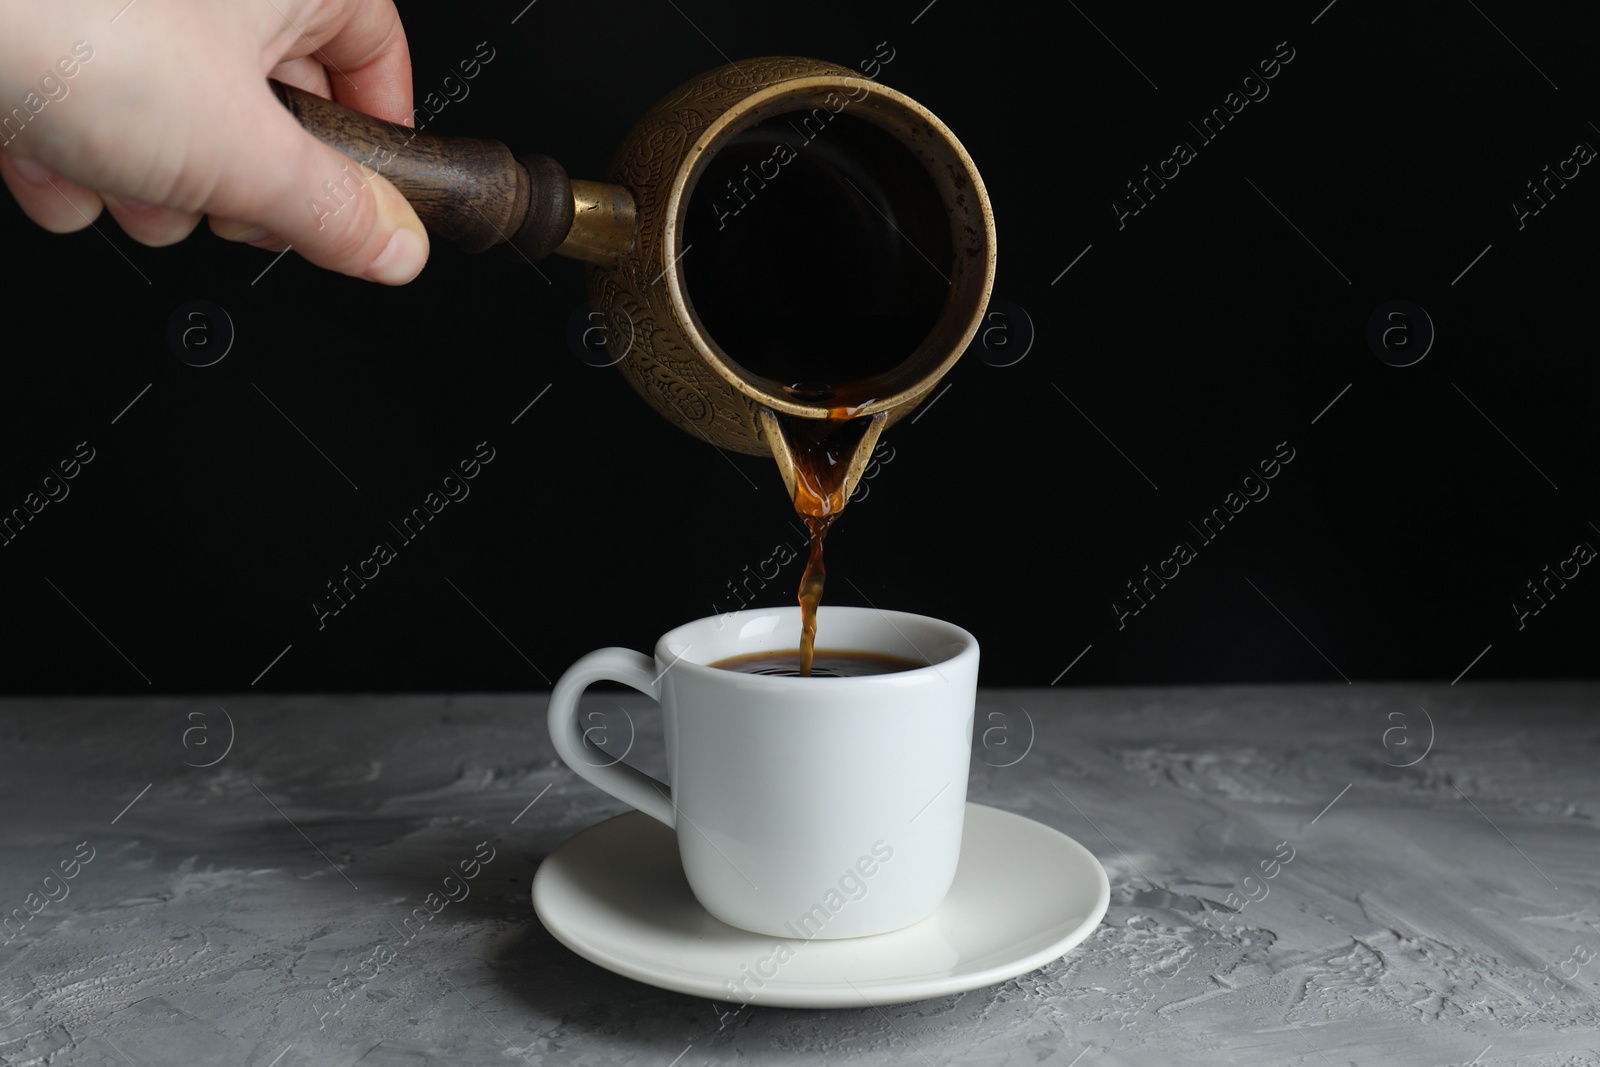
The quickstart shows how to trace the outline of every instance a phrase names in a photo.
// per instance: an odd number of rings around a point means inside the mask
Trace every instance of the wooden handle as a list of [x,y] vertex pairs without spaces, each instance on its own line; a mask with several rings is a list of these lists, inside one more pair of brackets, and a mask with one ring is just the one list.
[[271,80],[271,87],[295,118],[317,138],[363,166],[362,174],[381,173],[408,199],[430,234],[471,253],[509,242],[531,260],[543,259],[564,242],[574,219],[574,200],[571,182],[561,165],[547,156],[516,157],[499,141],[418,134],[412,129],[370,116],[300,89]]

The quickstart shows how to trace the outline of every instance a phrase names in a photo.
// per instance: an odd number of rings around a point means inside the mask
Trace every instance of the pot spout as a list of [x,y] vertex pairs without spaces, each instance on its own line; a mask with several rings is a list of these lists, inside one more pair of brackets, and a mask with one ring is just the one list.
[[[778,465],[780,474],[791,500],[795,500],[801,491],[793,444],[784,430],[782,421],[769,409],[761,408],[758,415],[763,434]],[[838,493],[838,507],[842,508],[853,494],[870,461],[880,436],[888,420],[888,412],[881,412],[868,417],[868,423],[857,442],[847,464]]]

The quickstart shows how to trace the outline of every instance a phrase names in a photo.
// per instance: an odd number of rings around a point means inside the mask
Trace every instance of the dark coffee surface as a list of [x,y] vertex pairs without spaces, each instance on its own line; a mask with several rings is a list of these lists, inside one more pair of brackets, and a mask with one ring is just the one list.
[[825,126],[808,113],[778,116],[745,131],[716,153],[697,182],[687,209],[682,271],[691,301],[708,333],[733,360],[805,400],[860,404],[852,389],[901,365],[927,336],[945,304],[952,252],[948,216],[934,184],[913,155],[886,132],[846,112],[829,118]]
[[[873,652],[819,649],[813,653],[810,677],[859,677],[908,671],[927,666],[924,662]],[[799,649],[789,649],[780,651],[753,653],[731,657],[712,663],[712,667],[744,673],[794,677],[802,676]]]

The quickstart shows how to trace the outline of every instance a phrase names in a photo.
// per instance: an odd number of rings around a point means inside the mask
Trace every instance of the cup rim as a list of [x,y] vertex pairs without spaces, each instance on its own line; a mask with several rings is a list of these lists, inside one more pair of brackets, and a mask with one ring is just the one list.
[[851,677],[803,677],[737,673],[685,658],[692,643],[686,636],[688,632],[718,621],[737,623],[765,616],[791,617],[797,633],[802,609],[797,605],[751,608],[700,618],[678,625],[661,636],[655,644],[654,657],[664,676],[671,671],[686,670],[703,678],[737,678],[739,683],[782,687],[811,686],[819,683],[893,685],[930,680],[949,681],[939,669],[965,666],[979,656],[979,644],[974,635],[959,625],[930,616],[895,610],[845,605],[821,605],[818,609],[819,631],[829,615],[876,615],[899,633],[899,622],[921,626],[931,625],[942,628],[961,646],[957,652],[914,669]]

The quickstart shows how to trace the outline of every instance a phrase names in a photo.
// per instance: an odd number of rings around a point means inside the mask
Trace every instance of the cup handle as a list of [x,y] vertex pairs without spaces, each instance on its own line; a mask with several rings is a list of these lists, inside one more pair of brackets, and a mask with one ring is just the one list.
[[631,687],[660,703],[660,692],[654,659],[624,647],[601,648],[582,657],[564,672],[552,690],[548,710],[550,736],[559,756],[575,773],[614,797],[675,829],[675,807],[669,786],[620,761],[597,767],[584,759],[583,733],[577,715],[580,700],[587,687],[601,680],[617,682]]

